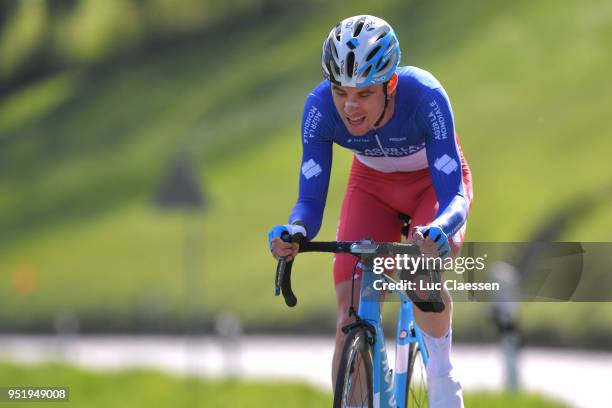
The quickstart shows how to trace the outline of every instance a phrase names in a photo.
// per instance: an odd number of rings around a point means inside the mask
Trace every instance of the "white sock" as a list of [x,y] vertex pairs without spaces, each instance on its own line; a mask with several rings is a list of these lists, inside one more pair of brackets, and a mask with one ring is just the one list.
[[429,336],[429,335],[423,332],[423,337],[428,351],[429,357],[428,362],[426,367],[427,375],[438,377],[451,375],[450,374],[453,368],[450,357],[452,338],[452,328],[443,336],[438,338]]
[[428,377],[427,381],[428,389],[428,398],[429,408],[464,408],[462,392],[462,388],[460,382],[451,375],[446,376],[434,377]]
[[453,368],[450,357],[452,338],[452,330],[451,329],[443,336],[438,338],[432,337],[423,332],[423,337],[429,353],[429,359],[426,367],[428,388],[428,399],[430,408],[464,408],[463,402],[462,389],[460,382],[454,377],[452,372]]

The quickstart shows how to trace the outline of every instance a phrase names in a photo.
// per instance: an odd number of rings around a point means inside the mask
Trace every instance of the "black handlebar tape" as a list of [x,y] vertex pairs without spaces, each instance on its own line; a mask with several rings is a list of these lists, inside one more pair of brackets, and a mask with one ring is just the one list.
[[300,243],[299,252],[318,252],[341,253],[350,253],[351,249],[351,245],[356,242],[350,241],[340,241],[320,242],[311,242],[305,241]]
[[[282,256],[282,261],[279,257],[279,263],[277,269],[277,273],[278,277],[277,282],[280,282],[280,288],[286,303],[287,307],[295,307],[297,304],[297,298],[294,293],[291,286],[291,275],[293,260],[288,262]],[[291,236],[287,233],[283,233],[281,237],[282,240],[286,242],[299,243],[303,238],[302,234],[298,233]]]
[[295,307],[297,304],[297,298],[292,290],[291,283],[291,273],[293,262],[293,260],[286,263],[284,270],[281,274],[281,289],[285,302],[288,307]]

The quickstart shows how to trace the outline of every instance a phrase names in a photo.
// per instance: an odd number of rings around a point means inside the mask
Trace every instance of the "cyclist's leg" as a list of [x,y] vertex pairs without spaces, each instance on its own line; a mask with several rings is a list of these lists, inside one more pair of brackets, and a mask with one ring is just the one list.
[[[416,307],[414,312],[416,321],[420,328],[427,334],[434,337],[439,337],[444,335],[449,331],[452,313],[452,301],[447,290],[443,288],[441,295],[445,308],[441,313],[425,312]],[[438,204],[433,186],[431,186],[422,196],[419,204],[413,216],[412,221],[412,226],[425,225],[430,223],[434,218],[438,208]]]
[[[446,309],[441,313],[426,313],[415,307],[415,319],[423,331],[423,335],[429,354],[429,360],[426,368],[427,372],[428,394],[430,408],[445,407],[463,407],[463,402],[461,386],[458,380],[452,374],[451,352],[452,334],[451,324],[453,307],[451,296],[447,290],[443,289],[441,295]],[[423,195],[413,217],[413,225],[426,225],[432,221],[438,209],[438,205],[434,190],[432,185]],[[471,176],[467,164],[464,160],[463,174],[465,195],[471,208],[472,195]],[[466,224],[451,238],[450,242],[453,254],[457,254],[465,236]]]
[[[337,240],[359,240],[367,238],[377,241],[399,241],[401,224],[397,216],[397,212],[379,199],[379,195],[384,195],[385,186],[377,186],[377,195],[367,192],[369,185],[372,181],[363,178],[359,167],[364,165],[358,163],[353,166],[341,212],[337,236]],[[361,284],[360,269],[356,264],[357,258],[351,255],[337,254],[334,259],[334,280],[336,291],[337,311],[336,341],[332,369],[332,379],[334,387],[345,336],[341,328],[355,320],[346,313],[351,305],[351,290],[353,273],[355,269],[357,277],[354,283],[353,304],[357,310],[359,299],[359,291]]]
[[[452,317],[452,300],[448,291],[444,287],[440,295],[445,305],[445,310],[441,313],[432,313],[424,312],[415,307],[415,318],[423,331],[429,335],[435,337],[440,337],[446,335],[450,328]],[[430,185],[424,192],[421,197],[412,218],[412,226],[426,225],[432,222],[439,207],[433,185]],[[471,209],[473,195],[471,173],[468,165],[460,151],[462,162],[463,185],[466,200]],[[453,256],[458,254],[465,237],[467,223],[462,226],[460,230],[449,239]]]
[[[453,368],[451,357],[452,331],[451,327],[453,304],[449,293],[444,287],[441,292],[441,297],[445,307],[442,313],[424,312],[418,308],[414,308],[414,318],[421,329],[429,356],[426,368],[427,376],[427,396],[430,408],[463,408],[462,388],[460,383],[453,375]],[[413,225],[424,225],[429,223],[433,218],[435,211],[431,214],[427,214],[430,210],[420,209],[415,216]],[[433,191],[427,195],[433,194],[435,200],[435,195]],[[425,216],[431,215],[431,218]],[[437,201],[435,207],[437,208]]]

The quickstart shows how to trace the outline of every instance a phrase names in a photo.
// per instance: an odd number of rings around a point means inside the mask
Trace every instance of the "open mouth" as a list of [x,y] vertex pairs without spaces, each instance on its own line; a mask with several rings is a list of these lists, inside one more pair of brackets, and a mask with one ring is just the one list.
[[348,122],[351,126],[358,126],[364,123],[366,118],[367,117],[364,116],[354,119],[347,117],[346,118]]

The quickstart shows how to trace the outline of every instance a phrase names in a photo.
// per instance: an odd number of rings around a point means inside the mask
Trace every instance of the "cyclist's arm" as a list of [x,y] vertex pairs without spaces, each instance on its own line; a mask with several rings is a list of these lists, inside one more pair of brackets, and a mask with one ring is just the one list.
[[324,108],[319,98],[310,93],[305,105],[302,121],[302,142],[303,152],[299,180],[299,196],[289,218],[289,223],[301,222],[304,226],[309,240],[313,239],[320,229],[328,190],[332,158],[333,143],[331,137],[333,130],[333,125],[331,117]]
[[439,226],[445,233],[449,237],[458,231],[465,222],[468,214],[469,208],[465,195],[462,174],[462,165],[455,135],[454,121],[449,98],[441,87],[427,92],[422,99],[417,109],[417,124],[425,135],[427,156],[430,171],[439,206],[438,211],[432,224]]

